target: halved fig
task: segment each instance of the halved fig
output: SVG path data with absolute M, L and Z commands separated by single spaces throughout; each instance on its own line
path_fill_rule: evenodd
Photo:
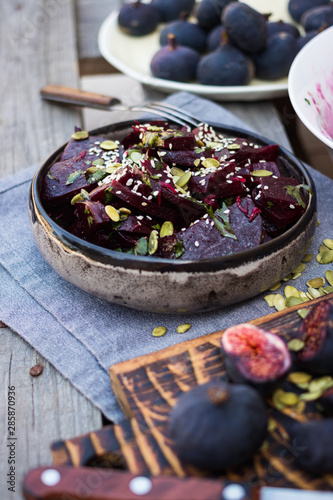
M 297 363 L 312 373 L 317 374 L 333 374 L 333 311 L 328 301 L 322 301 L 313 308 L 302 322 L 299 328 L 299 334 L 303 336 L 304 346 L 297 356 Z
M 292 363 L 291 356 L 285 343 L 281 338 L 276 335 L 250 324 L 245 323 L 228 328 L 223 334 L 221 342 L 226 364 L 227 371 L 229 376 L 234 382 L 241 383 L 247 383 L 266 392 L 273 387 L 273 383 L 282 378 L 289 370 Z

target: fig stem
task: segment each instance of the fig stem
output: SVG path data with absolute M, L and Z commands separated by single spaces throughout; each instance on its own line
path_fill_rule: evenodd
M 216 387 L 211 387 L 208 391 L 208 395 L 210 402 L 216 406 L 217 406 L 221 405 L 229 399 L 229 392 L 227 389 L 215 386 Z
M 169 50 L 175 50 L 176 48 L 176 39 L 174 34 L 169 34 L 168 37 L 168 46 Z

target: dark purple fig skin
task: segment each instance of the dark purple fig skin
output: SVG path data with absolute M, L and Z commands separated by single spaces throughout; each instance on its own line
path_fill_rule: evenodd
M 196 69 L 200 59 L 200 54 L 191 48 L 179 45 L 174 41 L 170 42 L 171 35 L 169 35 L 169 45 L 163 47 L 156 52 L 151 61 L 150 68 L 153 75 L 158 78 L 181 82 L 188 82 L 195 79 Z
M 293 24 L 279 20 L 281 21 L 272 21 L 267 23 L 267 36 L 269 37 L 277 33 L 287 32 L 296 38 L 300 37 L 300 33 L 297 27 Z
M 118 15 L 118 24 L 121 30 L 125 32 L 126 34 L 134 36 L 143 36 L 152 33 L 157 27 L 160 21 L 160 13 L 152 5 L 143 3 L 143 2 L 136 0 L 132 2 L 124 4 L 121 8 Z
M 302 322 L 299 328 L 299 334 L 305 343 L 305 347 L 298 353 L 296 361 L 299 366 L 311 373 L 324 375 L 333 374 L 333 310 L 328 301 L 323 301 L 313 308 Z
M 171 412 L 169 421 L 176 452 L 181 460 L 185 463 L 193 465 L 201 469 L 217 472 L 249 462 L 264 440 L 267 432 L 267 411 L 263 401 L 256 391 L 248 386 L 227 384 L 219 381 L 214 381 L 199 386 L 181 396 Z
M 279 337 L 262 329 L 250 324 L 242 324 L 226 329 L 222 336 L 221 344 L 228 375 L 233 382 L 249 384 L 258 390 L 265 396 L 274 390 L 278 382 L 281 382 L 289 371 L 292 365 L 292 359 L 287 347 L 283 340 Z M 259 345 L 253 345 L 257 341 Z
M 316 30 L 320 30 L 321 28 L 325 28 L 329 27 L 333 25 L 333 4 L 328 4 L 330 5 L 325 5 L 313 8 L 305 12 L 302 17 L 300 21 L 306 32 L 310 32 Z
M 158 11 L 160 15 L 161 21 L 165 23 L 178 19 L 181 15 L 187 17 L 188 17 L 192 10 L 195 4 L 195 0 L 152 0 L 152 6 Z
M 295 464 L 301 469 L 312 474 L 317 474 L 321 476 L 325 474 L 333 473 L 333 456 L 332 452 L 333 446 L 333 418 L 327 418 L 321 420 L 305 422 L 293 426 L 292 430 L 289 434 L 291 443 L 297 447 L 297 453 L 294 454 L 295 460 Z
M 307 11 L 315 7 L 329 4 L 331 0 L 289 0 L 288 7 L 289 12 L 291 16 L 295 21 L 299 23 L 303 14 Z
M 207 37 L 207 33 L 197 24 L 189 22 L 183 19 L 181 19 L 167 24 L 162 30 L 160 34 L 160 45 L 163 46 L 168 44 L 168 35 L 172 33 L 175 37 L 179 45 L 187 46 L 199 52 L 203 52 L 206 47 Z
M 196 12 L 196 17 L 199 25 L 203 27 L 206 30 L 211 30 L 215 27 L 221 23 L 221 16 L 224 9 L 232 0 L 202 0 L 198 5 Z
M 260 52 L 265 49 L 267 38 L 267 21 L 264 15 L 263 15 L 248 5 L 241 2 L 232 2 L 223 10 L 222 19 L 222 23 L 225 27 L 231 42 L 240 49 L 246 53 L 252 54 Z
M 292 63 L 298 51 L 297 39 L 289 33 L 283 32 L 281 33 L 277 33 L 268 38 L 267 45 L 265 49 L 258 53 L 253 55 L 253 60 L 255 67 L 255 73 L 258 78 L 271 81 L 272 80 L 276 80 L 287 76 Z
M 181 258 L 187 259 L 207 258 L 222 255 L 228 255 L 236 252 L 240 252 L 259 245 L 263 235 L 262 222 L 260 214 L 250 223 L 250 219 L 252 212 L 255 206 L 250 198 L 243 198 L 241 201 L 241 206 L 245 213 L 239 208 L 239 204 L 235 203 L 229 207 L 230 213 L 230 225 L 236 235 L 237 240 L 228 237 L 222 236 L 220 232 L 216 227 L 211 225 L 212 220 L 208 217 L 191 226 L 184 231 L 179 233 L 179 238 L 182 240 L 185 251 Z M 209 221 L 208 225 L 205 220 Z M 197 246 L 196 242 L 200 243 Z
M 223 35 L 226 31 L 224 26 L 221 24 L 217 26 L 209 33 L 207 40 L 207 47 L 209 52 L 211 52 L 217 49 L 220 45 L 222 41 Z

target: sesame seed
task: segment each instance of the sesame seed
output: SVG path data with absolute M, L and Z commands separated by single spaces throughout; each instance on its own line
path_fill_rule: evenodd
M 295 206 L 292 204 L 291 204 L 288 206 L 292 209 L 295 209 Z
M 195 241 L 194 245 L 197 247 L 199 247 L 199 242 L 197 241 Z

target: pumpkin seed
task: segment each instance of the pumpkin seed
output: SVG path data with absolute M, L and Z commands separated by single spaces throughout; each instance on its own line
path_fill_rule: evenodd
M 77 131 L 71 135 L 71 139 L 72 138 L 78 141 L 81 140 L 85 139 L 89 137 L 89 133 L 86 131 Z
M 134 163 L 139 164 L 141 160 L 142 160 L 144 156 L 140 153 L 136 151 L 134 151 L 129 155 L 131 159 Z
M 197 144 L 200 148 L 204 147 L 204 144 L 200 139 L 196 138 L 196 142 Z
M 299 402 L 295 405 L 294 409 L 297 414 L 302 414 L 305 410 L 306 406 L 306 402 L 303 400 L 299 399 Z
M 298 395 L 292 392 L 284 392 L 279 395 L 279 402 L 285 405 L 286 406 L 293 406 L 297 404 L 299 400 L 299 399 Z
M 269 307 L 274 307 L 274 302 L 275 294 L 269 294 L 268 296 L 267 294 L 264 298 Z
M 108 167 L 104 170 L 108 173 L 111 174 L 118 170 L 119 166 L 121 166 L 121 164 L 115 164 L 113 165 Z
M 298 338 L 292 338 L 287 344 L 289 350 L 293 352 L 297 352 L 301 351 L 304 347 L 305 344 L 304 341 Z
M 306 319 L 305 318 L 308 314 L 309 313 L 309 309 L 308 309 L 302 308 L 304 309 L 298 309 L 297 312 L 302 319 Z
M 286 299 L 286 306 L 287 308 L 302 304 L 303 302 L 303 300 L 301 298 L 293 296 L 291 296 Z
M 289 281 L 292 277 L 292 274 L 290 273 L 285 277 L 283 279 L 284 283 L 285 282 Z
M 227 149 L 230 150 L 236 150 L 240 149 L 240 145 L 235 143 L 227 145 Z
M 305 292 L 301 291 L 298 293 L 300 293 L 300 297 L 303 301 L 307 301 L 309 300 Z
M 101 158 L 99 158 L 95 160 L 92 163 L 92 165 L 97 166 L 103 166 L 104 164 L 104 160 Z
M 321 391 L 323 392 L 331 387 L 333 387 L 333 378 L 330 376 L 324 376 L 317 379 L 311 381 L 311 382 L 308 389 L 310 393 Z
M 148 125 L 147 128 L 147 130 L 152 131 L 156 131 L 154 132 L 161 131 L 164 129 L 161 127 L 152 125 Z
M 71 205 L 75 205 L 77 203 L 75 202 L 80 202 L 84 201 L 84 199 L 83 195 L 80 193 L 76 194 L 71 200 Z
M 252 171 L 251 176 L 254 177 L 264 177 L 273 175 L 273 173 L 271 171 L 267 170 L 261 170 L 257 169 L 259 170 Z
M 152 230 L 154 231 L 151 231 L 148 242 L 148 251 L 149 255 L 152 255 L 157 251 L 158 247 L 158 234 L 156 230 Z
M 285 288 L 284 293 L 286 298 L 293 297 L 295 297 L 299 298 L 299 292 L 295 287 L 288 285 Z
M 288 375 L 288 380 L 294 384 L 298 386 L 300 384 L 309 384 L 310 380 L 311 382 L 312 377 L 310 374 L 303 372 L 293 372 Z
M 281 389 L 276 389 L 278 390 L 274 391 L 272 398 L 272 402 L 276 409 L 277 408 L 278 410 L 282 410 L 285 408 L 285 404 L 280 401 L 280 397 L 284 394 L 284 391 Z
M 299 396 L 300 399 L 304 401 L 313 401 L 320 398 L 322 394 L 323 391 L 319 391 L 315 392 L 310 392 L 304 393 Z
M 327 270 L 325 273 L 325 277 L 327 281 L 329 284 L 329 285 L 333 286 L 333 271 L 331 270 Z
M 306 269 L 306 265 L 302 262 L 300 262 L 292 271 L 293 274 L 297 273 L 301 273 Z
M 276 421 L 274 419 L 270 418 L 268 418 L 268 423 L 267 430 L 270 432 L 274 431 L 277 427 Z
M 131 210 L 129 210 L 129 209 L 125 207 L 121 207 L 120 209 L 119 207 L 119 212 L 122 214 L 127 215 L 131 215 Z
M 333 250 L 328 250 L 327 252 L 321 253 L 317 256 L 317 262 L 321 264 L 329 264 L 333 262 Z
M 172 222 L 168 221 L 165 221 L 161 227 L 160 230 L 160 237 L 162 237 L 169 236 L 173 234 L 174 230 Z
M 321 244 L 318 249 L 318 253 L 322 253 L 327 251 L 328 250 L 328 246 L 327 248 L 326 245 Z
M 118 148 L 118 146 L 115 142 L 110 140 L 106 140 L 106 141 L 101 142 L 100 147 L 104 150 L 113 150 Z
M 118 211 L 117 210 L 117 209 L 110 205 L 106 205 L 105 207 L 105 211 L 108 216 L 113 222 L 117 222 L 120 220 L 120 216 Z
M 325 285 L 325 281 L 324 278 L 320 277 L 316 278 L 314 278 L 307 281 L 306 285 L 312 288 L 319 289 L 319 288 L 324 286 Z
M 324 245 L 330 249 L 333 249 L 333 239 L 324 239 L 323 242 Z
M 202 161 L 202 165 L 207 168 L 215 168 L 219 167 L 220 163 L 217 159 L 212 158 L 208 158 Z
M 155 337 L 159 337 L 163 336 L 166 332 L 167 331 L 166 327 L 160 326 L 159 327 L 155 327 L 152 333 L 153 336 Z
M 196 159 L 195 161 L 194 159 L 194 166 L 197 167 L 200 165 L 201 160 L 200 159 Z
M 314 299 L 317 298 L 321 297 L 321 293 L 316 289 L 312 287 L 308 287 L 308 294 L 314 298 Z
M 276 294 L 274 298 L 274 307 L 279 311 L 286 309 L 286 306 L 284 297 L 280 294 Z
M 179 178 L 185 174 L 185 172 L 181 169 L 177 167 L 172 167 L 171 170 L 171 174 L 174 176 L 178 176 Z
M 180 187 L 184 187 L 189 181 L 191 177 L 192 173 L 190 171 L 188 172 L 187 172 L 179 178 L 177 182 L 176 181 L 176 185 Z
M 278 283 L 272 287 L 271 286 L 270 291 L 276 291 L 279 287 L 280 289 L 281 284 L 280 282 Z
M 292 278 L 290 279 L 294 280 L 301 276 L 302 273 L 293 273 L 292 276 Z
M 221 147 L 221 143 L 218 142 L 208 141 L 207 140 L 206 145 L 209 148 Z
M 191 328 L 191 324 L 182 324 L 177 327 L 177 332 L 180 334 L 184 333 L 190 329 Z
M 309 253 L 305 255 L 304 256 L 302 259 L 302 263 L 309 263 L 313 258 L 313 254 L 311 253 Z
M 325 286 L 327 287 L 323 287 L 323 290 L 325 294 L 328 294 L 333 292 L 333 286 Z

